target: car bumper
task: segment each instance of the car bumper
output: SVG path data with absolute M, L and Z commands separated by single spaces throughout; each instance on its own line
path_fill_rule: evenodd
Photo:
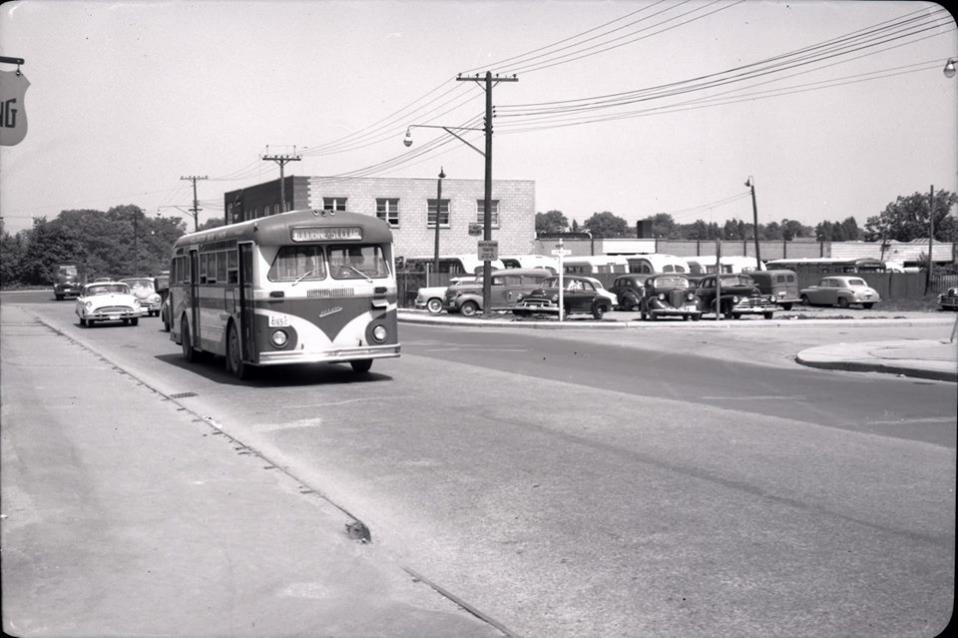
M 333 349 L 318 353 L 307 353 L 295 350 L 261 353 L 258 365 L 264 366 L 306 363 L 333 363 L 367 359 L 392 358 L 400 356 L 401 344 L 391 344 L 389 345 Z
M 650 308 L 647 313 L 652 316 L 701 316 L 702 312 L 696 305 L 690 305 L 679 307 L 657 308 Z
M 141 309 L 136 309 L 132 310 L 116 310 L 94 311 L 84 313 L 80 315 L 82 319 L 97 321 L 114 321 L 138 318 L 145 315 L 145 311 Z

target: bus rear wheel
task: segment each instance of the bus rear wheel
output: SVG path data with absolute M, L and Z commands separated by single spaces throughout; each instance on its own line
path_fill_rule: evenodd
M 373 362 L 372 359 L 367 359 L 363 360 L 358 360 L 350 361 L 350 364 L 354 372 L 360 374 L 368 372 L 371 368 Z
M 241 342 L 239 336 L 238 330 L 235 323 L 231 323 L 229 328 L 227 346 L 227 351 L 225 361 L 227 370 L 237 378 L 241 380 L 248 379 L 250 372 L 250 367 L 243 361 L 242 356 Z

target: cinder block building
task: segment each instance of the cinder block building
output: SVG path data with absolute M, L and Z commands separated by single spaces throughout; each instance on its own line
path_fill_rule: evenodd
M 437 203 L 437 178 L 372 178 L 291 176 L 283 179 L 287 210 L 306 208 L 346 211 L 376 216 L 387 221 L 393 230 L 396 255 L 404 258 L 433 256 L 437 216 L 439 225 L 440 254 L 477 254 L 477 243 L 481 238 L 481 226 L 484 215 L 484 180 L 442 179 L 442 201 Z M 492 187 L 492 235 L 499 245 L 499 254 L 528 254 L 535 251 L 535 183 L 531 180 L 494 180 Z M 224 196 L 225 223 L 235 223 L 279 213 L 282 209 L 280 179 L 228 192 Z

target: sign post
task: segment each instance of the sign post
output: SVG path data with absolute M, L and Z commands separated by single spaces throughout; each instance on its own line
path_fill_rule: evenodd
M 558 320 L 562 323 L 564 312 L 564 283 L 563 279 L 564 273 L 564 256 L 571 254 L 571 250 L 564 249 L 562 237 L 560 238 L 556 248 L 550 251 L 552 255 L 558 256 L 558 285 L 559 289 L 558 298 Z

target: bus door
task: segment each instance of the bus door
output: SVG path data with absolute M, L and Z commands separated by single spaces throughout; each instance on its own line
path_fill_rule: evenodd
M 255 333 L 253 283 L 253 253 L 252 244 L 248 243 L 238 244 L 239 254 L 239 273 L 240 335 L 245 361 L 258 362 L 258 353 L 255 346 Z
M 191 330 L 190 335 L 192 343 L 190 345 L 197 347 L 200 342 L 200 306 L 199 283 L 199 261 L 197 249 L 193 249 L 189 251 L 190 261 L 190 283 L 188 304 L 190 311 Z

